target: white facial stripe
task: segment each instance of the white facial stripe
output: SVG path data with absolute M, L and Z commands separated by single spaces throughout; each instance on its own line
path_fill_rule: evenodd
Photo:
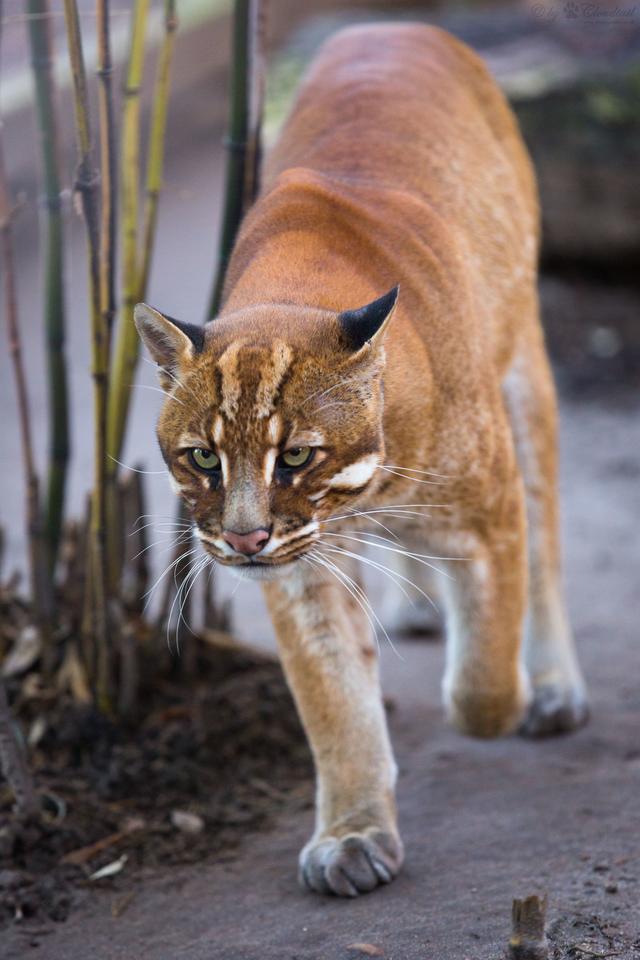
M 282 425 L 280 418 L 276 413 L 270 417 L 268 424 L 268 435 L 272 444 L 277 445 L 281 439 Z
M 283 380 L 291 364 L 293 356 L 292 349 L 285 343 L 279 340 L 274 342 L 271 358 L 271 367 L 264 370 L 258 387 L 254 405 L 254 413 L 256 417 L 261 418 L 268 417 L 273 412 L 274 402 Z
M 313 502 L 317 502 L 327 495 L 328 491 L 327 487 L 313 494 L 309 495 L 308 499 Z
M 247 342 L 245 339 L 239 339 L 229 345 L 218 361 L 218 365 L 221 375 L 221 397 L 220 410 L 228 419 L 233 420 L 238 414 L 241 389 L 238 366 L 240 352 Z
M 214 423 L 213 430 L 213 436 L 215 444 L 219 446 L 224 438 L 224 423 L 223 418 L 219 415 L 217 415 Z
M 379 464 L 379 458 L 377 454 L 371 454 L 347 466 L 329 480 L 329 486 L 333 489 L 356 489 L 366 484 L 372 477 Z
M 219 449 L 218 454 L 220 459 L 221 465 L 223 485 L 228 487 L 229 483 L 230 472 L 229 469 L 229 461 L 227 456 L 225 452 Z
M 273 447 L 267 451 L 265 457 L 263 471 L 265 483 L 268 487 L 271 484 L 278 452 L 277 448 Z

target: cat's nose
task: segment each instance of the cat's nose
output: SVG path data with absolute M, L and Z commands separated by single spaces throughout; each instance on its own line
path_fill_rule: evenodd
M 228 530 L 223 530 L 223 539 L 238 553 L 250 556 L 259 553 L 266 545 L 270 538 L 270 530 L 263 528 L 258 528 L 254 530 L 246 533 L 239 533 Z

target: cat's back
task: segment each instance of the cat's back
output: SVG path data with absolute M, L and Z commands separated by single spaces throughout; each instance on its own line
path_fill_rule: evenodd
M 536 217 L 535 187 L 530 164 L 511 110 L 480 58 L 468 47 L 441 29 L 417 23 L 384 24 L 349 27 L 335 34 L 322 47 L 302 83 L 291 114 L 270 157 L 266 174 L 267 187 L 285 170 L 300 167 L 349 182 L 394 187 L 431 203 L 443 215 L 462 218 L 469 225 L 469 205 L 481 216 L 485 212 L 480 198 L 502 199 L 505 206 L 533 221 Z

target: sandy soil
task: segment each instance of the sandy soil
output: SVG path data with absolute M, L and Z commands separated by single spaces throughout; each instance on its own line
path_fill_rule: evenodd
M 271 958 L 330 960 L 367 955 L 349 945 L 364 942 L 399 960 L 490 960 L 501 956 L 508 937 L 511 897 L 546 890 L 549 896 L 550 933 L 555 957 L 640 957 L 640 809 L 638 803 L 640 776 L 638 657 L 640 419 L 637 407 L 609 409 L 572 403 L 563 408 L 563 484 L 567 582 L 573 619 L 593 701 L 593 721 L 582 733 L 534 744 L 514 738 L 487 744 L 464 739 L 445 727 L 439 706 L 438 688 L 443 656 L 442 644 L 399 642 L 401 659 L 383 650 L 384 685 L 395 706 L 390 721 L 400 768 L 399 809 L 408 862 L 393 885 L 353 902 L 318 898 L 297 888 L 295 858 L 311 827 L 311 814 L 282 815 L 275 828 L 263 836 L 248 835 L 235 860 L 159 870 L 134 878 L 129 901 L 111 887 L 82 904 L 65 924 L 15 927 L 4 936 L 3 957 L 14 960 L 33 954 L 43 960 L 84 960 L 88 953 L 99 960 L 195 960 Z

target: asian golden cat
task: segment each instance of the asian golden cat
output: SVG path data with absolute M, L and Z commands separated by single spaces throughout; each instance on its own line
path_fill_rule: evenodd
M 419 571 L 436 575 L 446 614 L 447 652 L 443 694 L 448 717 L 465 734 L 492 738 L 518 729 L 533 736 L 571 730 L 585 722 L 589 708 L 560 589 L 557 531 L 555 397 L 538 315 L 536 283 L 539 223 L 534 175 L 513 115 L 481 61 L 465 45 L 438 29 L 416 24 L 350 27 L 328 41 L 312 65 L 267 165 L 261 194 L 242 226 L 227 273 L 223 308 L 204 328 L 174 320 L 141 303 L 136 310 L 136 326 L 157 363 L 167 396 L 157 433 L 174 485 L 188 506 L 203 547 L 220 563 L 263 584 L 287 677 L 311 745 L 317 772 L 317 828 L 300 855 L 300 879 L 312 890 L 352 897 L 391 880 L 404 860 L 393 798 L 396 774 L 380 693 L 375 646 L 357 564 L 362 549 L 402 587 L 409 556 Z

